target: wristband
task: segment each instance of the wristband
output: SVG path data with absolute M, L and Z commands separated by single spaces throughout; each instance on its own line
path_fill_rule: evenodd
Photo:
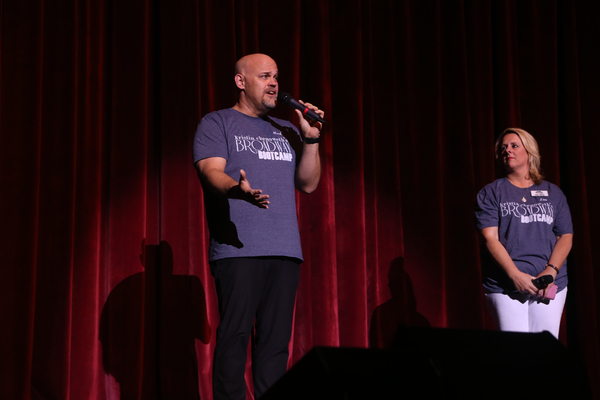
M 304 138 L 304 142 L 308 144 L 312 144 L 319 143 L 320 141 L 320 136 L 316 138 L 306 137 Z
M 546 267 L 549 267 L 555 270 L 558 275 L 559 272 L 559 268 L 558 268 L 555 266 L 551 264 L 546 264 Z

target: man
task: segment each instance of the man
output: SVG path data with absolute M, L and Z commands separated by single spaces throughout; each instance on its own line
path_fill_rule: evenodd
M 320 161 L 318 147 L 321 123 L 308 121 L 297 111 L 301 133 L 289 122 L 267 116 L 277 103 L 278 87 L 278 69 L 274 60 L 265 54 L 253 54 L 241 58 L 236 64 L 234 81 L 239 91 L 237 102 L 232 108 L 209 113 L 200 121 L 194 143 L 194 160 L 203 188 L 209 229 L 211 233 L 209 259 L 218 297 L 220 319 L 213 362 L 213 399 L 245 399 L 246 390 L 244 376 L 248 342 L 254 323 L 255 331 L 255 346 L 252 357 L 255 398 L 259 398 L 287 369 L 288 346 L 291 335 L 293 312 L 302 256 L 297 220 L 294 187 L 306 194 L 316 190 L 320 177 Z M 307 107 L 323 117 L 323 111 L 306 102 Z

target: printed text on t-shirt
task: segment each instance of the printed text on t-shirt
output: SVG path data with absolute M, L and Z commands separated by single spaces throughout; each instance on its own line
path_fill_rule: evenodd
M 291 162 L 293 159 L 293 154 L 289 142 L 284 137 L 272 138 L 245 136 L 239 136 L 235 135 L 236 151 L 238 152 L 249 151 L 254 154 L 257 154 L 259 159 L 278 161 L 287 161 Z
M 545 222 L 550 225 L 554 222 L 553 216 L 554 214 L 554 210 L 551 203 L 537 204 L 523 204 L 515 202 L 500 203 L 501 214 L 502 218 L 511 215 L 520 219 L 522 223 L 541 222 Z

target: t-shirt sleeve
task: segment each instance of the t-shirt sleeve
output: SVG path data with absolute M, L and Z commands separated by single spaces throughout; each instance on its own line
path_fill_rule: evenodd
M 488 227 L 498 227 L 499 223 L 499 208 L 497 199 L 492 188 L 488 185 L 479 192 L 476 199 L 475 213 L 477 229 L 481 230 Z
M 557 187 L 553 189 L 559 192 L 555 213 L 555 223 L 553 229 L 554 235 L 559 236 L 565 234 L 573 233 L 572 219 L 571 218 L 570 209 L 567 202 L 566 197 L 561 190 Z
M 221 157 L 227 160 L 229 158 L 228 145 L 222 122 L 216 113 L 212 113 L 201 119 L 196 131 L 193 146 L 193 152 L 194 164 L 199 160 L 212 157 Z

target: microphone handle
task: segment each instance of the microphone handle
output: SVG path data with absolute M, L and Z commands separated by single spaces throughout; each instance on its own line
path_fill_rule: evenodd
M 287 93 L 279 91 L 279 99 L 292 108 L 297 109 L 303 113 L 304 117 L 307 117 L 313 120 L 318 121 L 325 124 L 325 120 L 316 113 L 295 99 Z

